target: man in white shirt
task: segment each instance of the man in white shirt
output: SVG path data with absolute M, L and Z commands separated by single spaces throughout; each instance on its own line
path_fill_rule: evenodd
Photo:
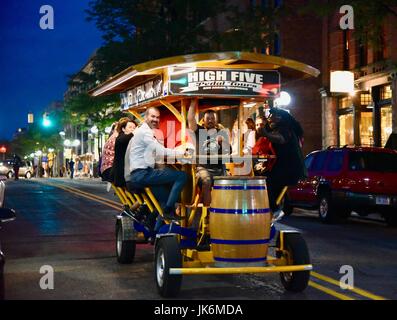
M 159 202 L 164 206 L 163 210 L 164 216 L 167 220 L 177 220 L 181 218 L 175 215 L 175 205 L 184 186 L 187 180 L 187 176 L 185 172 L 167 168 L 159 170 L 154 168 L 155 166 L 156 158 L 162 158 L 166 157 L 171 158 L 182 157 L 186 152 L 167 148 L 160 144 L 154 135 L 153 130 L 159 128 L 160 116 L 160 111 L 156 108 L 150 108 L 146 110 L 144 122 L 134 131 L 134 137 L 130 140 L 125 157 L 125 178 L 128 187 L 130 182 L 133 188 L 142 189 L 140 188 L 150 187 Z

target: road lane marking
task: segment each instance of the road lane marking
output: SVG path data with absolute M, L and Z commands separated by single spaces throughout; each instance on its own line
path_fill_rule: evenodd
M 309 282 L 309 286 L 310 286 L 328 294 L 337 298 L 341 300 L 357 300 L 353 298 L 343 294 L 337 292 L 327 287 L 321 285 L 310 280 Z
M 351 289 L 347 288 L 347 290 L 349 290 L 358 294 L 364 297 L 374 300 L 387 300 L 387 299 L 381 296 L 373 294 L 365 290 L 355 287 Z M 336 286 L 340 287 L 340 282 L 334 279 L 324 275 L 312 271 L 310 276 L 312 276 L 326 282 L 336 285 Z
M 62 186 L 63 188 L 67 188 L 71 190 L 91 196 L 100 200 L 106 201 L 112 204 L 118 205 L 122 205 L 118 202 L 114 201 L 113 200 L 102 197 L 88 192 L 83 190 L 71 187 L 67 185 L 62 185 L 47 183 L 48 184 L 54 186 Z
M 94 200 L 107 205 L 118 210 L 122 210 L 122 204 L 116 202 L 109 199 L 98 196 L 81 190 L 62 185 L 44 182 L 38 182 L 40 183 L 51 186 L 56 187 L 75 194 Z
M 121 210 L 122 208 L 120 203 L 120 207 L 118 207 L 112 204 L 101 200 L 90 196 L 90 195 L 85 194 L 71 190 L 62 186 L 50 184 L 46 184 L 48 185 L 56 187 L 66 191 L 89 199 L 95 201 L 99 202 L 113 208 L 117 210 Z

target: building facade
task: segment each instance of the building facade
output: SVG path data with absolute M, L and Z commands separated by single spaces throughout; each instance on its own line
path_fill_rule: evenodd
M 376 48 L 366 43 L 361 43 L 356 38 L 353 30 L 341 30 L 339 24 L 340 14 L 336 14 L 323 20 L 322 74 L 322 87 L 320 91 L 322 99 L 323 146 L 337 145 L 342 146 L 346 145 L 385 146 L 387 140 L 392 132 L 397 132 L 397 16 L 389 15 L 384 24 L 383 33 L 380 37 L 380 45 Z M 354 94 L 331 94 L 330 89 L 330 71 L 343 70 L 354 72 L 355 88 Z

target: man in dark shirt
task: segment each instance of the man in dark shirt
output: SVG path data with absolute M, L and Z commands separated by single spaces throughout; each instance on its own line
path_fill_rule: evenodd
M 225 155 L 230 154 L 231 148 L 227 131 L 220 126 L 217 121 L 217 116 L 214 110 L 209 110 L 205 111 L 202 126 L 197 123 L 195 118 L 198 101 L 196 100 L 192 100 L 188 112 L 188 123 L 189 129 L 193 132 L 196 146 L 196 151 L 199 156 L 218 155 Z M 222 159 L 209 159 L 205 162 L 201 157 L 198 163 L 197 162 L 196 170 L 198 181 L 201 186 L 202 192 L 202 201 L 204 206 L 210 206 L 211 200 L 211 189 L 213 182 L 213 176 L 225 176 L 225 166 Z
M 267 176 L 267 183 L 270 206 L 273 212 L 277 210 L 276 200 L 284 186 L 295 185 L 298 181 L 306 176 L 306 170 L 304 164 L 304 160 L 300 145 L 300 141 L 303 137 L 303 131 L 300 125 L 287 111 L 276 108 L 271 108 L 268 123 L 262 128 L 258 129 L 258 134 L 270 140 L 275 151 L 277 159 L 272 169 Z

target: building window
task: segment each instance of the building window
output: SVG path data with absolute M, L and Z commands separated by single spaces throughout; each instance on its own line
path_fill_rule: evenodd
M 372 104 L 372 98 L 371 94 L 367 93 L 361 93 L 360 98 L 360 102 L 361 106 L 367 106 Z
M 374 145 L 373 136 L 373 127 L 372 122 L 373 116 L 372 112 L 361 112 L 360 129 L 360 135 L 361 145 L 366 146 L 370 146 Z
M 365 43 L 360 42 L 358 47 L 359 53 L 359 67 L 362 67 L 368 65 L 368 45 Z
M 354 143 L 354 134 L 353 115 L 351 114 L 347 114 L 345 115 L 340 115 L 339 118 L 339 144 L 340 146 L 349 145 L 353 145 Z
M 384 60 L 386 56 L 386 48 L 384 35 L 382 34 L 380 37 L 378 45 L 378 48 L 374 50 L 374 62 L 376 62 Z
M 381 146 L 384 147 L 389 137 L 392 132 L 392 107 L 393 106 L 389 105 L 381 108 Z
M 391 85 L 387 85 L 382 87 L 381 86 L 380 95 L 380 100 L 384 100 L 391 99 L 392 97 L 392 92 Z
M 339 99 L 339 109 L 346 109 L 352 107 L 353 107 L 353 102 L 351 97 L 344 97 Z

